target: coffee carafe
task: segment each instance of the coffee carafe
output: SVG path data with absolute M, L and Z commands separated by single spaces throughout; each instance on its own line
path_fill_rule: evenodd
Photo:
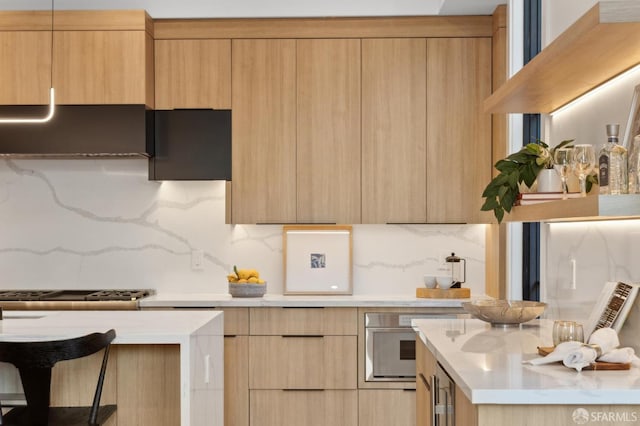
M 452 288 L 460 288 L 462 283 L 466 283 L 466 259 L 456 256 L 455 253 L 451 253 L 451 255 L 446 257 L 445 261 L 450 267 L 453 285 L 452 284 Z

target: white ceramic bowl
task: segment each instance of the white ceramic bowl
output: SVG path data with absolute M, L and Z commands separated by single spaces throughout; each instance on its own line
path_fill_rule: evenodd
M 453 280 L 451 276 L 437 276 L 436 279 L 439 288 L 444 289 L 449 289 L 453 284 Z
M 435 288 L 436 286 L 436 277 L 434 276 L 428 275 L 424 275 L 423 280 L 424 278 L 424 284 L 426 288 Z

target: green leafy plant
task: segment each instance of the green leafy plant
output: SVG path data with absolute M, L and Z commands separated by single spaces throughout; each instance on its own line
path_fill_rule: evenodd
M 564 147 L 569 147 L 573 140 L 565 140 L 552 149 L 544 141 L 539 140 L 534 143 L 529 143 L 520 150 L 497 162 L 494 166 L 500 173 L 489 182 L 482 195 L 486 200 L 480 210 L 485 211 L 493 211 L 499 224 L 503 220 L 505 212 L 510 212 L 520 193 L 520 185 L 523 184 L 530 188 L 535 181 L 540 171 L 545 168 L 553 168 L 553 155 L 556 149 Z M 593 183 L 598 183 L 595 175 L 590 175 L 587 179 L 587 191 L 591 190 Z

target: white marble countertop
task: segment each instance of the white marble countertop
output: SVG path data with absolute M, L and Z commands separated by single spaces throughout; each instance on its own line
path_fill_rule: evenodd
M 320 306 L 325 307 L 451 307 L 460 308 L 462 303 L 471 299 L 427 299 L 408 296 L 386 295 L 358 295 L 346 296 L 342 295 L 302 296 L 276 295 L 268 294 L 262 297 L 246 298 L 232 297 L 228 294 L 204 293 L 160 293 L 140 300 L 140 307 L 145 308 L 170 307 L 316 307 Z
M 214 328 L 207 330 L 211 325 L 213 320 L 223 313 L 214 311 L 54 311 L 4 311 L 4 318 L 0 323 L 0 341 L 29 340 L 51 340 L 75 337 L 98 331 L 103 332 L 112 328 L 116 330 L 115 344 L 180 344 L 187 343 L 190 336 L 197 333 L 211 335 L 221 334 L 221 331 L 216 332 Z
M 536 366 L 523 365 L 522 361 L 537 357 L 537 346 L 552 346 L 551 320 L 534 320 L 518 328 L 500 329 L 476 319 L 444 320 L 413 320 L 413 326 L 419 336 L 471 402 L 477 404 L 640 404 L 640 369 L 633 367 L 629 370 L 615 371 L 583 371 L 579 373 L 560 364 Z

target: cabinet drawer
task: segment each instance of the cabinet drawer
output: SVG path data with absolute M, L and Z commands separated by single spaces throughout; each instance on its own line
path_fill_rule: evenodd
M 321 426 L 358 426 L 357 399 L 357 390 L 296 391 L 268 390 L 253 390 L 250 394 L 250 403 L 251 409 L 250 426 L 279 426 L 288 425 Z
M 224 334 L 228 336 L 231 335 L 249 335 L 249 313 L 248 308 L 225 308 L 221 310 L 224 312 Z
M 375 426 L 385 426 L 389 425 L 400 426 L 416 426 L 416 392 L 412 390 L 394 389 L 377 390 L 375 389 L 367 389 L 365 390 L 359 390 L 359 419 L 360 425 Z M 418 423 L 418 425 L 423 425 L 428 423 Z
M 357 308 L 284 308 L 250 308 L 250 330 L 252 335 L 302 335 L 306 334 L 317 335 L 357 335 Z
M 249 389 L 357 389 L 357 336 L 320 336 L 316 337 L 286 336 L 250 336 L 249 349 Z

